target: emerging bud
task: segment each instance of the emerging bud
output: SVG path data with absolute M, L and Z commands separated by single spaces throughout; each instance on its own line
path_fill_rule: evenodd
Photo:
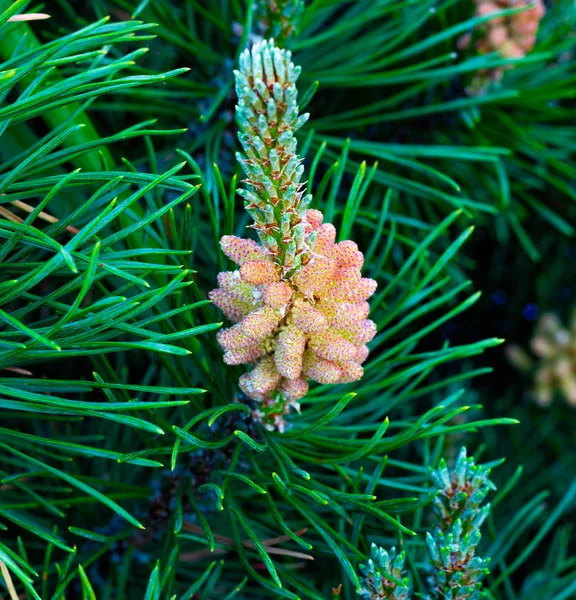
M 406 556 L 404 551 L 397 554 L 394 547 L 388 552 L 383 548 L 377 546 L 373 543 L 368 561 L 359 567 L 363 577 L 360 597 L 369 600 L 407 600 L 411 597 L 409 581 L 404 570 L 404 565 Z M 392 576 L 395 581 L 387 578 L 385 574 Z
M 446 533 L 438 531 L 433 535 L 427 532 L 426 541 L 432 565 L 432 574 L 429 578 L 430 587 L 433 591 L 431 598 L 441 600 L 448 598 L 458 599 L 463 598 L 480 598 L 480 591 L 482 587 L 482 579 L 491 572 L 487 567 L 490 559 L 483 559 L 474 555 L 481 538 L 480 530 L 475 530 L 467 534 L 463 533 L 461 520 L 457 520 Z
M 488 492 L 495 487 L 489 479 L 490 469 L 480 465 L 475 465 L 473 459 L 466 456 L 466 449 L 462 448 L 452 469 L 448 468 L 443 458 L 437 470 L 430 469 L 431 480 L 440 493 L 434 498 L 434 529 L 425 536 L 431 564 L 429 582 L 432 592 L 430 599 L 439 600 L 449 598 L 481 598 L 482 578 L 490 572 L 485 566 L 490 562 L 474 555 L 481 536 L 479 528 L 490 512 L 490 505 L 480 506 Z
M 496 489 L 494 485 L 489 478 L 490 470 L 481 465 L 475 465 L 474 458 L 468 458 L 466 454 L 466 448 L 462 448 L 458 456 L 453 469 L 447 467 L 446 462 L 442 459 L 438 468 L 429 472 L 434 485 L 440 492 L 434 500 L 435 521 L 438 527 L 446 531 L 458 518 L 461 522 L 461 526 L 466 532 L 479 528 L 490 512 L 490 505 L 479 507 L 490 491 Z

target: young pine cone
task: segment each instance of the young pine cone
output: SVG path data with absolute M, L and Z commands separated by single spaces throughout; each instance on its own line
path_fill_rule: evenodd
M 253 364 L 253 369 L 240 378 L 240 387 L 248 397 L 260 403 L 254 416 L 268 428 L 282 431 L 286 425 L 283 417 L 307 393 L 309 379 L 324 384 L 352 382 L 362 378 L 362 364 L 368 356 L 367 344 L 376 334 L 376 324 L 367 318 L 369 310 L 367 300 L 375 291 L 377 282 L 360 276 L 364 258 L 353 241 L 335 242 L 337 232 L 332 224 L 324 223 L 321 211 L 308 209 L 313 196 L 306 194 L 302 159 L 298 156 L 295 132 L 309 119 L 307 114 L 299 115 L 296 82 L 301 70 L 291 62 L 291 52 L 276 47 L 274 40 L 263 40 L 241 54 L 235 77 L 238 102 L 236 109 L 242 130 L 239 136 L 243 151 L 236 156 L 246 175 L 245 187 L 238 189 L 261 242 L 225 235 L 220 242 L 223 252 L 240 267 L 237 271 L 219 273 L 218 286 L 209 297 L 235 325 L 218 333 L 218 340 L 224 351 L 224 361 L 230 365 Z

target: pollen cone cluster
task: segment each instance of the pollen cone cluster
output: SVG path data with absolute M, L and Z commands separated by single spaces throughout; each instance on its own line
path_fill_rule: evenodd
M 540 22 L 546 11 L 543 0 L 475 0 L 477 7 L 476 16 L 486 16 L 506 9 L 531 7 L 526 10 L 507 16 L 495 17 L 483 25 L 484 31 L 482 36 L 476 43 L 476 48 L 481 55 L 496 52 L 504 58 L 522 58 L 532 50 L 536 42 L 536 38 Z M 476 73 L 468 92 L 473 95 L 483 94 L 491 83 L 499 83 L 507 67 L 499 67 L 491 70 L 482 70 Z M 468 48 L 473 37 L 469 34 L 460 39 L 458 46 L 462 49 Z
M 570 405 L 576 407 L 576 309 L 572 315 L 570 327 L 566 328 L 555 314 L 549 313 L 543 314 L 536 327 L 534 335 L 530 343 L 531 349 L 539 359 L 534 369 L 534 361 L 522 348 L 513 345 L 507 348 L 508 359 L 519 369 L 525 371 L 532 371 L 534 375 L 534 387 L 533 394 L 537 402 L 542 406 L 548 406 L 556 393 L 564 396 Z
M 550 314 L 543 315 L 539 322 L 534 336 L 531 342 L 531 349 L 540 359 L 540 363 L 535 372 L 535 397 L 542 406 L 550 403 L 555 392 L 560 392 L 566 399 L 570 405 L 576 407 L 576 310 L 572 316 L 570 328 L 565 328 L 556 315 Z
M 375 291 L 377 282 L 361 277 L 363 256 L 353 241 L 335 242 L 336 230 L 331 224 L 322 224 L 322 213 L 310 209 L 303 220 L 306 241 L 316 232 L 315 242 L 311 247 L 314 256 L 292 276 L 282 276 L 282 269 L 264 247 L 250 240 L 227 236 L 222 239 L 221 246 L 226 255 L 239 265 L 239 270 L 220 273 L 218 277 L 219 288 L 211 293 L 210 298 L 235 325 L 218 333 L 218 340 L 224 351 L 224 361 L 231 365 L 254 364 L 254 368 L 240 378 L 240 386 L 247 396 L 262 403 L 260 412 L 273 427 L 283 428 L 283 415 L 292 407 L 298 408 L 298 402 L 308 391 L 308 379 L 325 384 L 352 382 L 363 376 L 362 364 L 368 356 L 367 344 L 376 334 L 376 324 L 368 318 L 369 306 L 366 301 Z
M 307 117 L 298 115 L 296 81 L 299 71 L 290 60 L 290 53 L 276 48 L 273 41 L 263 41 L 242 54 L 236 80 L 238 99 L 237 111 L 244 130 L 240 138 L 245 154 L 237 156 L 247 175 L 246 188 L 237 191 L 243 196 L 261 242 L 225 235 L 221 241 L 222 250 L 240 268 L 218 274 L 219 287 L 211 292 L 210 298 L 235 325 L 218 333 L 218 340 L 224 351 L 224 361 L 230 365 L 249 364 L 254 367 L 240 378 L 240 387 L 247 396 L 260 404 L 256 416 L 270 429 L 284 430 L 284 416 L 307 393 L 309 379 L 324 384 L 352 382 L 362 378 L 362 364 L 368 356 L 367 344 L 376 334 L 376 324 L 367 318 L 369 310 L 367 300 L 375 291 L 377 282 L 362 277 L 363 256 L 353 241 L 336 242 L 336 231 L 333 225 L 324 222 L 321 211 L 306 208 L 311 200 L 301 181 L 304 169 L 297 154 L 294 133 Z

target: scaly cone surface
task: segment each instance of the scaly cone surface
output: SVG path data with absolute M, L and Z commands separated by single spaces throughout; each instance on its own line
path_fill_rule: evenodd
M 491 471 L 482 465 L 476 465 L 472 457 L 468 458 L 465 447 L 460 450 L 453 469 L 448 468 L 444 459 L 441 460 L 438 468 L 430 472 L 431 480 L 439 492 L 435 498 L 433 504 L 435 516 L 435 524 L 444 531 L 450 527 L 459 519 L 462 523 L 464 534 L 479 528 L 487 517 L 491 509 L 490 504 L 481 507 L 482 503 L 490 491 L 496 489 L 489 477 Z
M 409 583 L 404 570 L 404 565 L 406 556 L 404 551 L 397 554 L 394 547 L 388 552 L 372 543 L 370 557 L 366 564 L 360 565 L 360 570 L 363 576 L 360 597 L 369 600 L 407 600 L 411 597 Z M 396 581 L 392 581 L 388 576 L 392 577 Z
M 453 468 L 449 469 L 443 459 L 438 468 L 430 471 L 432 482 L 439 492 L 434 501 L 434 530 L 427 533 L 426 539 L 431 565 L 431 574 L 428 580 L 431 592 L 427 600 L 479 600 L 483 597 L 482 590 L 482 580 L 489 572 L 487 566 L 490 560 L 476 556 L 476 550 L 481 538 L 480 527 L 490 512 L 490 505 L 481 506 L 489 491 L 495 489 L 494 484 L 489 480 L 490 470 L 482 465 L 475 465 L 474 458 L 467 458 L 466 449 L 462 448 Z
M 238 135 L 245 154 L 238 153 L 237 157 L 246 175 L 246 188 L 237 191 L 245 199 L 245 206 L 255 223 L 252 227 L 257 230 L 262 243 L 285 272 L 296 269 L 311 256 L 305 238 L 305 212 L 312 199 L 311 194 L 305 194 L 303 181 L 304 167 L 297 153 L 297 143 L 294 133 L 309 119 L 309 114 L 299 115 L 296 82 L 301 70 L 290 61 L 292 53 L 276 48 L 272 39 L 255 44 L 250 53 L 247 49 L 240 55 L 240 70 L 235 72 L 238 103 L 236 109 L 243 132 Z
M 429 578 L 429 583 L 432 591 L 429 600 L 480 600 L 485 597 L 482 593 L 482 579 L 491 572 L 487 567 L 490 561 L 475 555 L 481 536 L 480 531 L 476 529 L 467 534 L 463 534 L 462 521 L 458 520 L 445 532 L 437 531 L 435 535 L 427 533 L 426 540 L 431 562 L 434 569 L 434 575 Z
M 219 273 L 218 286 L 209 297 L 235 325 L 218 333 L 218 340 L 224 351 L 224 361 L 230 365 L 253 364 L 253 369 L 241 377 L 240 386 L 246 395 L 260 404 L 254 415 L 270 429 L 285 430 L 284 416 L 292 408 L 299 409 L 298 401 L 308 393 L 308 379 L 325 384 L 352 382 L 363 377 L 362 364 L 368 356 L 367 344 L 376 334 L 376 324 L 367 318 L 369 311 L 367 300 L 376 290 L 376 281 L 361 276 L 364 257 L 353 241 L 336 242 L 336 231 L 333 225 L 324 222 L 321 211 L 307 208 L 313 198 L 303 190 L 304 168 L 298 155 L 294 132 L 307 120 L 308 115 L 299 116 L 296 84 L 300 69 L 292 64 L 290 52 L 277 48 L 272 40 L 260 42 L 240 56 L 240 70 L 235 72 L 238 98 L 237 113 L 244 131 L 239 136 L 245 153 L 237 156 L 246 174 L 245 188 L 239 190 L 262 243 L 225 235 L 220 242 L 223 252 L 240 267 L 237 271 Z

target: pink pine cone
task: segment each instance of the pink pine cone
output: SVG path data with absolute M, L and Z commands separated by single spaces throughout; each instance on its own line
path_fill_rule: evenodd
M 488 16 L 506 9 L 531 7 L 524 11 L 510 15 L 494 17 L 482 25 L 483 35 L 476 44 L 476 48 L 479 54 L 485 54 L 496 52 L 502 57 L 520 59 L 532 50 L 536 43 L 536 38 L 540 22 L 546 11 L 543 0 L 476 0 L 476 16 Z M 471 85 L 468 90 L 468 94 L 477 95 L 484 94 L 490 84 L 499 82 L 505 71 L 511 69 L 513 64 L 488 70 L 481 70 L 476 73 Z M 472 37 L 468 32 L 459 41 L 458 46 L 462 49 L 469 48 Z
M 288 399 L 296 401 L 302 398 L 307 394 L 309 387 L 307 380 L 301 376 L 295 379 L 283 379 L 278 388 L 281 395 Z
M 327 329 L 328 325 L 328 320 L 326 316 L 323 312 L 306 301 L 300 298 L 295 301 L 292 307 L 291 316 L 293 322 L 297 326 L 304 332 L 308 334 L 316 334 L 321 333 Z
M 312 233 L 316 236 L 312 258 L 295 273 L 283 273 L 264 248 L 255 242 L 230 236 L 223 237 L 222 247 L 226 254 L 240 266 L 240 271 L 219 273 L 218 278 L 219 287 L 209 297 L 237 325 L 219 332 L 217 338 L 225 352 L 224 359 L 228 364 L 254 364 L 253 369 L 241 377 L 240 387 L 247 396 L 261 403 L 261 411 L 268 411 L 268 423 L 278 428 L 290 406 L 298 408 L 298 401 L 307 394 L 308 387 L 307 378 L 322 384 L 348 383 L 360 379 L 363 374 L 362 364 L 368 356 L 367 344 L 376 334 L 376 324 L 367 318 L 369 311 L 367 300 L 376 290 L 376 281 L 361 276 L 364 258 L 355 243 L 349 240 L 336 243 L 336 230 L 331 224 L 323 223 L 323 214 L 317 210 L 308 210 L 304 219 L 306 240 Z M 278 405 L 278 399 L 286 403 Z
M 322 225 L 323 221 L 323 214 L 321 211 L 314 209 L 309 209 L 306 214 L 306 221 L 308 225 L 311 230 L 316 230 Z
M 277 337 L 277 343 L 274 355 L 274 360 L 277 368 L 281 375 L 289 379 L 295 379 L 300 376 L 302 368 L 302 359 L 307 340 L 305 333 L 295 325 L 288 325 L 280 331 Z
M 262 285 L 275 282 L 280 280 L 280 273 L 278 267 L 274 263 L 261 260 L 248 260 L 242 264 L 240 271 L 240 275 L 243 281 L 250 284 L 258 285 Z
M 219 307 L 227 318 L 234 323 L 237 323 L 250 313 L 251 309 L 251 305 L 236 298 L 222 288 L 218 288 L 209 292 L 209 298 L 215 305 Z
M 220 244 L 223 252 L 234 262 L 240 266 L 249 260 L 266 260 L 267 256 L 263 248 L 255 241 L 248 239 L 239 238 L 235 236 L 227 235 L 221 238 Z
M 280 281 L 281 282 L 273 282 L 266 286 L 265 287 L 262 293 L 263 302 L 267 305 L 276 308 L 281 308 L 287 305 L 290 301 L 294 292 L 292 288 L 288 283 Z

